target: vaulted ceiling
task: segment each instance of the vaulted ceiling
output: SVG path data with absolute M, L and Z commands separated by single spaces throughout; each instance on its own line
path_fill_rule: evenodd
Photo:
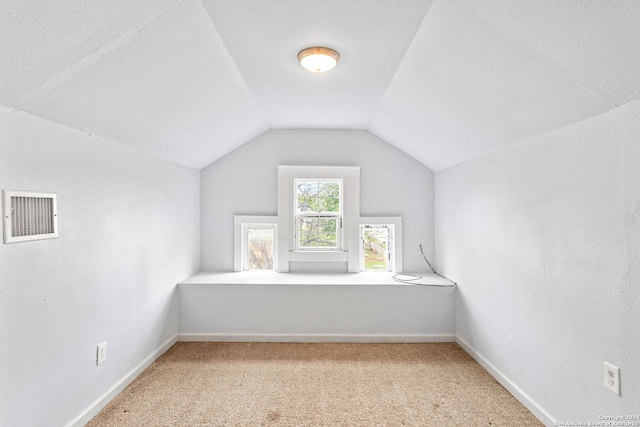
M 0 5 L 0 104 L 199 169 L 269 129 L 366 129 L 436 170 L 576 122 L 640 98 L 640 1 L 632 0 L 355 0 L 245 0 L 73 0 L 46 2 L 11 0 Z M 341 56 L 338 66 L 330 72 L 315 75 L 301 68 L 295 56 L 302 48 L 321 45 L 336 49 Z

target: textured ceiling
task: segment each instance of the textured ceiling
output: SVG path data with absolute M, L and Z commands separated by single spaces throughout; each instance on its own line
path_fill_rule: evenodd
M 0 5 L 0 104 L 199 169 L 269 129 L 307 128 L 320 129 L 366 129 L 436 170 L 576 122 L 640 98 L 640 2 L 635 0 L 537 0 L 517 3 L 512 0 L 352 0 L 242 1 L 220 0 L 137 0 L 32 2 L 13 0 Z M 328 74 L 313 74 L 302 69 L 296 61 L 297 51 L 312 45 L 326 45 L 341 52 L 340 64 Z

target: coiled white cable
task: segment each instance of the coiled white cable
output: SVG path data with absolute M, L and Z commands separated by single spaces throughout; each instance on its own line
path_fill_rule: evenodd
M 450 284 L 442 284 L 418 283 L 417 281 L 422 279 L 425 277 L 417 275 L 406 273 L 396 275 L 392 276 L 393 280 L 403 283 L 411 284 L 420 286 L 431 287 L 435 287 L 444 288 L 453 287 L 457 285 L 457 283 L 440 274 L 436 272 L 424 254 L 421 243 L 419 246 L 421 254 L 429 266 L 433 273 L 442 278 L 452 283 Z M 400 276 L 407 276 L 410 278 L 403 278 Z

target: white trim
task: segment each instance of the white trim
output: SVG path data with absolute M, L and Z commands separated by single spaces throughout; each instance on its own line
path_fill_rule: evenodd
M 306 262 L 348 262 L 348 253 L 341 251 L 314 251 L 314 257 L 311 259 L 309 259 L 308 254 L 310 252 L 297 252 L 293 251 L 288 254 L 289 261 L 297 262 L 295 261 Z
M 178 335 L 175 335 L 161 345 L 139 364 L 116 383 L 104 394 L 69 422 L 65 427 L 81 427 L 85 425 L 94 417 L 112 400 L 128 386 L 133 381 L 149 366 L 178 341 Z
M 359 170 L 362 168 L 359 166 L 338 166 L 316 165 L 277 165 L 278 169 L 295 171 L 300 170 L 305 171 L 314 171 L 310 174 L 319 173 L 324 174 L 320 177 L 332 178 L 335 171 L 342 171 L 345 173 L 349 173 L 355 170 Z
M 307 343 L 395 343 L 419 343 L 442 342 L 455 342 L 456 338 L 455 334 L 273 334 L 211 333 L 178 333 L 178 341 L 185 342 L 284 342 Z
M 350 274 L 359 272 L 359 254 L 358 223 L 360 216 L 360 166 L 300 166 L 278 165 L 278 272 L 289 272 L 290 254 L 294 253 L 295 247 L 295 240 L 293 235 L 294 217 L 293 185 L 296 178 L 309 178 L 320 179 L 324 178 L 341 179 L 343 183 L 342 193 L 342 213 L 343 217 L 342 232 L 342 251 L 347 253 L 347 270 Z M 318 255 L 316 251 L 303 251 L 303 256 L 307 262 L 318 261 L 324 255 Z
M 293 222 L 293 231 L 294 251 L 306 252 L 309 251 L 343 251 L 344 245 L 342 228 L 344 204 L 344 180 L 331 178 L 302 178 L 294 177 L 291 191 L 293 191 L 292 199 L 295 204 L 291 207 L 296 207 L 295 211 L 292 216 Z M 297 212 L 298 186 L 301 181 L 312 182 L 332 182 L 338 184 L 339 190 L 339 212 Z M 304 247 L 300 245 L 299 224 L 300 220 L 305 218 L 332 219 L 336 221 L 336 247 Z
M 274 252 L 273 256 L 274 268 L 277 272 L 278 252 L 278 233 L 277 229 L 278 223 L 278 216 L 263 216 L 241 215 L 234 215 L 234 272 L 240 272 L 244 270 L 243 262 L 242 262 L 245 257 L 244 254 L 246 248 L 244 244 L 246 240 L 245 236 L 247 229 L 251 226 L 269 225 L 274 227 Z
M 423 277 L 409 282 L 398 282 L 392 278 L 397 273 L 387 272 L 362 272 L 354 274 L 342 273 L 282 273 L 274 271 L 221 272 L 215 271 L 213 272 L 200 272 L 180 282 L 180 286 L 252 285 L 277 286 L 380 286 L 407 287 L 415 287 L 421 284 L 439 284 L 446 285 L 451 283 L 431 272 L 411 272 Z M 453 293 L 457 292 L 455 287 L 441 289 L 440 294 L 448 289 Z
M 526 393 L 473 347 L 460 336 L 456 336 L 456 342 L 492 376 L 536 417 L 547 426 L 555 426 L 557 421 Z
M 395 273 L 403 273 L 403 265 L 402 246 L 403 242 L 402 237 L 403 234 L 402 229 L 402 217 L 398 216 L 393 217 L 360 217 L 358 228 L 364 225 L 385 225 L 392 226 L 393 230 L 393 246 L 390 250 L 393 258 L 392 263 L 393 264 L 392 271 Z M 359 267 L 360 265 L 360 260 L 363 256 L 362 251 L 363 250 L 361 242 L 359 240 Z

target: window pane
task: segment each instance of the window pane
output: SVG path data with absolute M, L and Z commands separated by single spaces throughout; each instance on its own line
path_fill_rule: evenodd
M 337 248 L 337 218 L 300 218 L 298 226 L 299 243 L 299 247 Z
M 274 229 L 256 229 L 248 228 L 249 254 L 249 270 L 273 270 L 273 257 Z
M 306 212 L 310 211 L 315 212 L 314 208 L 315 206 L 315 199 L 304 197 L 299 197 L 298 200 L 298 212 Z
M 337 182 L 325 181 L 321 181 L 319 184 L 319 197 L 332 197 L 337 198 L 339 195 L 339 185 Z
M 297 212 L 340 212 L 340 183 L 334 180 L 328 181 L 315 180 L 311 181 L 307 180 L 296 180 L 297 192 L 297 208 Z
M 297 184 L 297 199 L 298 211 L 317 211 L 317 204 L 316 206 L 318 195 L 318 181 L 299 181 Z
M 314 181 L 298 181 L 297 188 L 298 186 L 298 194 L 309 197 L 316 196 L 318 192 L 318 182 Z
M 388 270 L 389 253 L 388 246 L 388 228 L 384 227 L 379 228 L 365 228 L 363 233 L 364 255 L 364 271 L 384 271 Z
M 322 199 L 321 211 L 326 212 L 338 212 L 340 211 L 339 200 L 338 198 L 324 198 L 326 199 Z

